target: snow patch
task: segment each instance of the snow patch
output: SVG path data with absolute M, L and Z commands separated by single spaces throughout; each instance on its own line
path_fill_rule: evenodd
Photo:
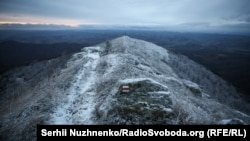
M 151 82 L 152 83 L 160 85 L 163 87 L 168 89 L 168 87 L 150 78 L 129 78 L 131 79 L 126 79 L 119 81 L 123 84 L 132 83 L 136 83 L 140 81 L 144 81 L 147 80 Z
M 199 85 L 195 83 L 188 80 L 183 79 L 183 83 L 189 87 L 196 88 L 196 89 L 200 89 Z
M 219 121 L 219 124 L 225 125 L 234 124 L 245 124 L 243 120 L 237 119 L 226 119 Z
M 168 91 L 156 91 L 154 92 L 149 92 L 149 94 L 157 94 L 170 95 L 170 92 Z
M 163 108 L 163 110 L 170 113 L 171 112 L 172 112 L 174 111 L 170 108 Z

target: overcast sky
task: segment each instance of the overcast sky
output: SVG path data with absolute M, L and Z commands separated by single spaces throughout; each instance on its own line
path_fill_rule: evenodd
M 212 27 L 217 28 L 221 27 L 248 30 L 250 23 L 250 0 L 0 0 L 0 23 L 19 23 L 26 24 L 24 23 L 38 24 L 54 24 L 75 26 L 82 25 L 126 25 L 146 26 L 189 27 L 201 28 Z

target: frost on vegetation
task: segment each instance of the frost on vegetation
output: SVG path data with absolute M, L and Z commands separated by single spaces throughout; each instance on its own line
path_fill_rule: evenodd
M 191 60 L 185 56 L 171 52 L 170 54 L 169 52 L 169 59 L 172 60 L 168 62 L 168 64 L 181 79 L 184 79 L 197 84 L 201 88 L 197 89 L 193 89 L 199 93 L 201 93 L 198 91 L 202 90 L 203 96 L 210 96 L 210 98 L 217 100 L 222 103 L 231 107 L 232 108 L 249 113 L 250 113 L 250 104 L 241 97 L 243 97 L 241 93 L 237 92 L 237 91 L 234 87 L 218 76 L 207 69 L 203 66 Z M 192 88 L 198 88 L 196 86 Z

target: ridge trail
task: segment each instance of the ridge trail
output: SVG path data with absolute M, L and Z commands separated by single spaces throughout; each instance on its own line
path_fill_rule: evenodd
M 95 92 L 92 88 L 93 83 L 95 82 L 96 76 L 94 69 L 96 68 L 98 61 L 99 57 L 100 57 L 98 52 L 92 53 L 88 51 L 86 55 L 82 57 L 87 57 L 87 61 L 88 60 L 78 72 L 75 77 L 67 95 L 66 101 L 64 101 L 59 105 L 57 107 L 55 111 L 51 116 L 51 120 L 50 120 L 52 124 L 94 124 L 94 122 L 92 119 L 92 114 L 95 107 L 94 106 Z

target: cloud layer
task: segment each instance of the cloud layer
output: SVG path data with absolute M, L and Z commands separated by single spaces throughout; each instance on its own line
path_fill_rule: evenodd
M 39 1 L 29 0 L 2 0 L 0 3 L 0 22 L 15 22 L 38 23 L 54 24 L 77 25 L 87 24 L 110 25 L 121 25 L 156 26 L 172 26 L 176 27 L 180 26 L 184 27 L 188 26 L 198 28 L 217 27 L 244 26 L 244 27 L 250 24 L 250 0 L 173 0 L 121 0 L 123 1 L 115 0 L 43 0 Z

